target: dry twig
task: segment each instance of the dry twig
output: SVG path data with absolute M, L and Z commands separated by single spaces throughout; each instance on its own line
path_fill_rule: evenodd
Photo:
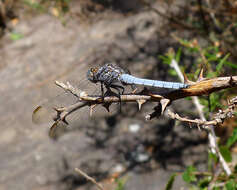
M 94 184 L 95 184 L 98 189 L 100 190 L 104 190 L 103 186 L 97 182 L 96 181 L 95 179 L 89 176 L 84 172 L 78 168 L 75 168 L 75 171 L 79 174 L 86 178 L 86 179 L 90 181 Z
M 237 96 L 233 98 L 229 101 L 229 103 L 228 108 L 224 110 L 218 110 L 220 111 L 213 116 L 213 120 L 209 121 L 201 120 L 202 119 L 197 119 L 191 120 L 193 119 L 184 118 L 180 116 L 176 113 L 172 112 L 173 111 L 168 110 L 168 114 L 172 119 L 176 119 L 180 121 L 185 122 L 192 124 L 197 124 L 195 125 L 201 126 L 205 128 L 206 128 L 212 125 L 217 126 L 224 123 L 222 122 L 226 121 L 225 120 L 234 116 L 234 110 L 236 106 L 237 108 Z

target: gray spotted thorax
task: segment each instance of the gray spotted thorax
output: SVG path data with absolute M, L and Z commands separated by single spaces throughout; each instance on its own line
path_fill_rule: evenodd
M 89 80 L 94 83 L 101 82 L 106 85 L 108 86 L 112 84 L 117 82 L 121 82 L 119 79 L 121 75 L 126 73 L 123 69 L 113 64 L 105 64 L 105 65 L 99 68 L 92 68 L 88 70 L 87 75 L 88 80 Z

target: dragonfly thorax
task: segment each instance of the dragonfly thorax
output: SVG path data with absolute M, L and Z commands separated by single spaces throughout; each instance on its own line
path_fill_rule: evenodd
M 105 65 L 99 68 L 92 68 L 88 70 L 87 75 L 88 80 L 94 83 L 100 82 L 106 85 L 106 86 L 110 86 L 110 85 L 119 81 L 121 75 L 125 73 L 125 71 L 119 67 L 115 65 L 111 64 L 105 64 Z

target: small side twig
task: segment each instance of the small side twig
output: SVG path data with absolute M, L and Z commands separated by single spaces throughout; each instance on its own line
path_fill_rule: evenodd
M 223 110 L 219 110 L 219 112 L 218 113 L 214 115 L 213 120 L 209 121 L 203 120 L 204 119 L 199 119 L 191 120 L 193 119 L 184 118 L 180 116 L 176 113 L 172 112 L 173 111 L 168 110 L 168 114 L 172 119 L 176 119 L 180 121 L 186 122 L 198 125 L 199 126 L 203 126 L 205 128 L 212 125 L 216 126 L 221 124 L 227 119 L 233 117 L 234 113 L 234 109 L 237 105 L 237 96 L 231 100 L 229 105 L 227 109 Z
M 168 114 L 172 119 L 176 119 L 183 122 L 186 122 L 198 125 L 198 126 L 202 126 L 205 128 L 212 125 L 217 126 L 221 124 L 227 119 L 233 117 L 234 113 L 235 106 L 236 108 L 237 106 L 237 96 L 233 98 L 229 101 L 229 103 L 228 108 L 224 110 L 218 110 L 220 111 L 213 116 L 213 120 L 209 121 L 208 121 L 201 119 L 197 119 L 191 120 L 193 119 L 184 118 L 180 116 L 176 113 L 172 112 L 173 111 L 168 110 Z
M 214 24 L 216 28 L 219 28 L 219 25 L 217 20 L 215 16 L 215 13 L 212 11 L 211 11 L 207 13 L 211 14 L 210 15 L 211 19 L 212 19 Z M 210 4 L 210 0 L 206 0 L 207 6 L 210 7 L 211 3 Z
M 84 172 L 78 168 L 75 168 L 75 170 L 76 172 L 84 177 L 91 182 L 96 185 L 96 187 L 100 190 L 105 190 L 102 185 L 98 183 L 95 179 L 91 177 Z
M 60 87 L 64 89 L 64 90 L 69 92 L 71 93 L 77 97 L 79 97 L 79 98 L 83 96 L 87 96 L 87 93 L 86 92 L 81 90 L 77 88 L 75 88 L 68 82 L 65 84 L 61 82 L 57 81 L 55 81 L 55 84 Z

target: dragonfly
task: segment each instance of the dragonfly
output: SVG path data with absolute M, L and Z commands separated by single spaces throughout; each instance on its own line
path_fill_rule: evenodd
M 106 64 L 99 67 L 90 67 L 85 75 L 87 82 L 91 83 L 100 83 L 101 85 L 100 91 L 96 88 L 97 92 L 92 92 L 92 96 L 97 94 L 93 94 L 99 92 L 102 98 L 112 92 L 119 98 L 121 94 L 124 94 L 125 88 L 126 86 L 130 85 L 134 91 L 137 85 L 154 87 L 159 88 L 167 88 L 175 90 L 189 87 L 188 85 L 183 83 L 162 81 L 147 79 L 139 78 L 134 76 L 130 74 L 129 70 L 124 69 L 115 64 L 111 63 Z M 37 124 L 44 123 L 44 121 L 48 121 L 55 117 L 55 107 L 60 107 L 61 103 L 65 101 L 64 99 L 68 99 L 73 100 L 71 104 L 75 104 L 78 100 L 76 97 L 69 93 L 63 93 L 63 96 L 56 97 L 55 99 L 47 101 L 39 106 L 33 111 L 32 118 L 33 122 Z M 81 113 L 74 112 L 71 116 L 72 123 L 75 120 L 88 121 L 89 117 L 84 118 L 80 116 L 84 115 L 89 116 L 89 108 L 85 106 L 83 109 L 80 109 Z M 55 135 L 53 134 L 56 133 L 56 129 L 60 129 L 65 128 L 67 124 L 66 122 L 58 121 L 56 120 L 50 130 L 49 134 L 52 139 Z M 120 101 L 119 106 L 115 104 L 114 108 L 111 109 L 114 114 L 117 110 L 121 110 L 121 103 Z M 97 113 L 101 113 L 103 108 L 99 108 L 101 109 L 97 109 Z M 84 90 L 83 88 L 81 89 L 81 85 L 78 85 L 78 89 Z M 116 94 L 111 90 L 114 89 L 118 92 Z M 107 90 L 104 94 L 104 86 Z M 55 101 L 57 103 L 51 103 Z
M 138 85 L 163 88 L 175 89 L 179 89 L 186 88 L 190 85 L 186 84 L 177 82 L 169 82 L 165 81 L 153 80 L 141 78 L 136 77 L 132 75 L 127 71 L 114 64 L 105 64 L 104 66 L 97 68 L 99 67 L 92 68 L 88 70 L 87 75 L 88 80 L 94 83 L 101 82 L 99 83 L 104 84 L 107 89 L 113 88 L 117 90 L 122 89 L 123 92 L 124 90 L 123 84 L 124 85 L 132 85 L 134 88 L 134 85 Z M 118 82 L 122 83 L 120 84 L 122 85 L 117 85 Z

